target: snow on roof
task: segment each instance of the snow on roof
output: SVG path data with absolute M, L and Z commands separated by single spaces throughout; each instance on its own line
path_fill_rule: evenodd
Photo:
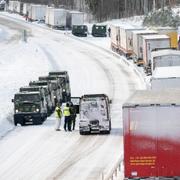
M 143 35 L 143 39 L 169 39 L 169 36 L 165 35 L 161 35 L 157 34 L 159 35 L 153 34 L 155 35 Z
M 157 67 L 154 71 L 152 77 L 152 79 L 156 79 L 167 78 L 179 78 L 180 76 L 180 66 L 170 66 L 166 67 Z
M 155 57 L 162 56 L 173 55 L 180 56 L 180 51 L 178 50 L 169 49 L 166 49 L 162 50 L 154 51 L 151 53 L 151 57 L 153 58 Z
M 84 14 L 84 12 L 76 11 L 70 11 L 71 14 Z
M 149 34 L 147 33 L 151 34 L 154 33 L 158 33 L 158 32 L 154 30 L 149 30 L 147 29 L 143 30 L 144 29 L 140 30 L 133 31 L 133 34 Z
M 164 89 L 162 90 L 139 90 L 135 91 L 135 92 L 123 105 L 123 107 L 142 106 L 146 106 L 156 105 L 169 105 L 173 104 L 180 105 L 180 89 Z

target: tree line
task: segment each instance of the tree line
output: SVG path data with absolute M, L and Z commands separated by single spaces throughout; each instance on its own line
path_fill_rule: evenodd
M 167 6 L 173 7 L 174 6 L 180 4 L 180 0 L 23 0 L 24 2 L 35 3 L 45 4 L 49 5 L 54 4 L 56 8 L 57 7 L 64 7 L 68 9 L 72 9 L 79 10 L 87 12 L 91 12 L 96 20 L 100 22 L 106 20 L 119 18 L 128 17 L 136 15 L 141 15 L 146 14 L 154 9 L 158 9 Z

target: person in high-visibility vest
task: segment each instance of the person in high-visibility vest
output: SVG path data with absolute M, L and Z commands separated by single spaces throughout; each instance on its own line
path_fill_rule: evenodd
M 56 131 L 60 131 L 61 121 L 62 115 L 62 111 L 59 103 L 57 103 L 57 105 L 55 109 L 55 113 L 56 119 L 55 129 Z
M 64 120 L 64 130 L 67 131 L 67 127 L 68 127 L 68 131 L 71 131 L 71 127 L 70 126 L 71 122 L 70 113 L 69 103 L 67 103 L 63 110 Z

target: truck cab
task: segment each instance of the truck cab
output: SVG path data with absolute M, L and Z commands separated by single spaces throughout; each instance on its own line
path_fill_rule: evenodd
M 92 36 L 97 37 L 107 37 L 107 29 L 106 25 L 98 25 L 94 24 L 92 28 Z
M 72 34 L 79 37 L 87 37 L 88 31 L 88 29 L 86 25 L 73 25 L 72 30 Z
M 20 92 L 15 94 L 13 99 L 12 102 L 14 102 L 14 124 L 17 125 L 18 123 L 22 125 L 29 124 L 42 124 L 42 123 L 47 117 L 47 109 L 46 102 L 42 96 L 40 92 L 36 91 L 37 92 Z
M 110 101 L 107 95 L 103 94 L 89 94 L 81 97 L 80 102 L 80 115 L 79 130 L 81 135 L 89 133 L 105 133 L 109 134 L 111 130 L 111 126 L 110 109 Z
M 52 77 L 58 78 L 60 85 L 61 88 L 62 86 L 62 102 L 67 102 L 71 100 L 71 94 L 70 83 L 69 76 L 67 71 L 57 71 L 55 72 L 49 72 L 49 76 Z

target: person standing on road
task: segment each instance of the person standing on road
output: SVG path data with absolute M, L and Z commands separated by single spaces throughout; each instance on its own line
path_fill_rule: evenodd
M 55 110 L 56 122 L 55 129 L 56 131 L 60 131 L 61 121 L 62 115 L 62 111 L 59 103 L 57 103 Z
M 72 130 L 75 130 L 76 114 L 76 110 L 72 102 L 70 108 L 71 122 L 72 127 L 73 125 Z
M 67 103 L 63 110 L 64 120 L 64 130 L 67 131 L 67 127 L 68 127 L 68 131 L 71 131 L 71 125 L 70 112 L 69 103 Z

